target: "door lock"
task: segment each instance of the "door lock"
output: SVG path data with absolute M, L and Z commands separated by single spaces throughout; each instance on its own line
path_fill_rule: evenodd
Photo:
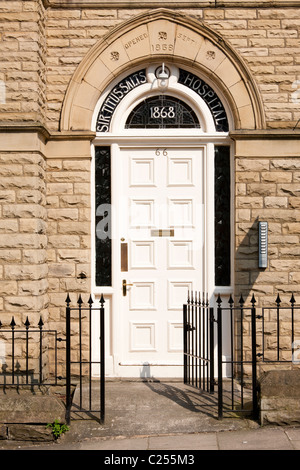
M 129 284 L 125 282 L 127 281 L 124 279 L 123 278 L 122 284 L 123 292 L 123 296 L 126 296 L 127 294 L 127 286 L 133 286 L 133 284 Z

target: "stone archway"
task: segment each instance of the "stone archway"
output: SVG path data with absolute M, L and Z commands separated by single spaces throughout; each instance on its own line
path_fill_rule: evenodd
M 264 113 L 258 90 L 245 64 L 232 48 L 218 35 L 213 32 L 203 24 L 165 9 L 158 9 L 139 16 L 116 28 L 95 45 L 78 67 L 70 83 L 64 102 L 61 116 L 60 131 L 90 131 L 94 109 L 101 95 L 107 86 L 111 82 L 119 75 L 141 63 L 150 62 L 164 59 L 173 62 L 178 62 L 192 69 L 212 82 L 222 95 L 232 112 L 235 129 L 247 129 L 251 130 L 264 128 Z

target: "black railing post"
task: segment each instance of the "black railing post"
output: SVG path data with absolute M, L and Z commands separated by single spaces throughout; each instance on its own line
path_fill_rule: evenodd
M 214 393 L 214 311 L 213 307 L 209 307 L 209 338 L 210 351 L 209 355 L 210 359 L 210 373 L 209 371 L 210 377 L 210 393 Z
M 222 312 L 221 305 L 222 301 L 219 294 L 217 301 L 218 306 L 217 309 L 217 316 L 218 344 L 218 418 L 221 419 L 223 418 L 223 391 L 222 362 Z
M 294 356 L 294 347 L 295 349 L 294 340 L 294 306 L 296 301 L 293 294 L 293 292 L 290 300 L 291 306 L 291 314 L 292 332 L 291 344 L 292 350 L 292 359 Z
M 70 342 L 71 338 L 70 337 L 71 333 L 70 324 L 70 298 L 68 293 L 66 300 L 66 420 L 67 424 L 70 424 L 70 420 L 71 398 L 71 346 Z
M 38 325 L 40 333 L 39 334 L 39 345 L 40 349 L 39 358 L 39 383 L 42 384 L 42 372 L 43 366 L 42 362 L 43 350 L 43 331 L 42 331 L 44 323 L 43 322 L 42 318 L 41 316 Z
M 194 313 L 196 306 L 194 309 L 194 293 L 192 290 L 191 295 L 191 316 L 189 320 L 190 326 L 190 331 L 191 333 L 189 339 L 190 337 L 190 349 L 189 353 L 191 350 L 191 363 L 192 381 L 192 385 L 194 385 L 194 327 Z
M 92 410 L 92 331 L 93 311 L 93 307 L 92 309 L 93 302 L 91 293 L 88 301 L 89 307 L 89 410 Z M 82 406 L 82 401 L 81 399 L 80 406 L 81 408 Z M 101 331 L 100 333 L 99 337 L 100 336 L 101 336 Z M 82 388 L 81 390 L 81 395 L 82 393 Z M 101 381 L 101 377 L 100 375 L 100 379 Z M 79 372 L 82 373 L 82 371 Z M 101 342 L 101 337 L 100 339 Z
M 79 396 L 80 404 L 80 409 L 82 409 L 82 401 L 83 397 L 82 388 L 82 307 L 83 301 L 81 295 L 80 293 L 77 301 L 78 307 L 78 331 L 79 351 L 79 392 L 80 398 Z
M 279 294 L 278 294 L 275 303 L 276 301 L 277 307 L 277 360 L 279 363 L 280 357 L 280 306 L 281 300 Z
M 101 365 L 100 378 L 101 381 L 100 386 L 100 420 L 103 424 L 105 417 L 105 312 L 104 305 L 105 301 L 102 293 L 100 301 L 101 308 L 100 306 L 100 362 L 101 360 L 100 367 Z
M 29 374 L 29 329 L 30 323 L 28 317 L 28 315 L 24 324 L 26 329 L 26 342 L 25 346 L 26 356 L 26 384 L 28 384 Z
M 241 294 L 239 302 L 240 306 L 240 371 L 241 391 L 241 405 L 243 409 L 244 403 L 244 345 L 243 336 L 244 332 L 243 328 L 244 316 L 244 303 L 245 303 L 242 295 Z
M 229 318 L 230 324 L 230 346 L 231 366 L 231 395 L 232 409 L 234 406 L 234 363 L 235 365 L 234 356 L 234 329 L 233 320 L 234 322 L 233 315 L 233 308 L 234 302 L 231 294 L 228 302 L 229 304 L 230 320 Z
M 256 301 L 253 293 L 251 301 L 252 305 L 251 312 L 251 320 L 252 352 L 252 395 L 253 411 L 253 415 L 254 419 L 258 419 L 258 410 L 257 387 L 257 357 L 256 346 L 257 348 L 256 341 L 256 309 L 255 305 Z
M 14 384 L 15 374 L 15 328 L 16 324 L 14 318 L 13 316 L 10 324 L 12 336 L 12 384 Z
M 187 363 L 186 371 L 187 375 L 187 383 L 190 384 L 191 374 L 191 352 L 190 327 L 191 307 L 190 291 L 189 293 L 188 291 L 187 307 L 187 311 L 186 332 L 186 340 L 187 344 L 186 348 L 187 354 L 186 353 Z
M 183 342 L 184 362 L 184 382 L 186 385 L 187 381 L 187 304 L 184 304 L 183 307 Z

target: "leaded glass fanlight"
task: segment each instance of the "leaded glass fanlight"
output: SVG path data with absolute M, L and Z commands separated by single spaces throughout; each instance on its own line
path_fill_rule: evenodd
M 181 100 L 172 96 L 162 95 L 148 98 L 137 105 L 135 109 L 130 113 L 125 126 L 128 129 L 151 129 L 186 128 L 199 128 L 201 127 L 196 113 L 191 108 L 191 107 Z

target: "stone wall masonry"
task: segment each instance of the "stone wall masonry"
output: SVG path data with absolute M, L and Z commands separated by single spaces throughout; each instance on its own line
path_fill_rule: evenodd
M 0 0 L 0 77 L 1 85 L 0 108 L 0 121 L 38 121 L 43 122 L 45 118 L 45 58 L 46 48 L 45 25 L 45 12 L 42 0 L 20 1 L 12 1 Z
M 2 94 L 0 101 L 0 119 L 8 121 L 45 121 L 50 130 L 58 130 L 62 103 L 73 73 L 91 48 L 109 32 L 123 22 L 145 11 L 144 9 L 106 8 L 55 8 L 45 8 L 43 0 L 13 1 L 0 0 L 0 75 Z M 300 29 L 299 9 L 290 7 L 280 8 L 256 8 L 200 8 L 198 4 L 195 8 L 174 7 L 178 13 L 198 20 L 228 41 L 242 57 L 248 66 L 260 90 L 264 105 L 267 124 L 269 128 L 294 128 L 299 118 L 299 84 L 300 62 L 298 57 L 300 48 L 299 27 Z
M 43 0 L 0 0 L 0 120 L 20 125 L 30 121 L 44 122 L 50 132 L 45 153 L 32 141 L 31 151 L 27 150 L 29 132 L 14 143 L 13 138 L 0 140 L 0 302 L 1 322 L 10 321 L 12 313 L 24 322 L 27 315 L 35 322 L 42 314 L 50 327 L 64 328 L 65 300 L 67 292 L 89 293 L 91 273 L 91 202 L 90 143 L 87 136 L 84 150 L 80 142 L 72 141 L 72 133 L 64 139 L 59 134 L 62 105 L 71 79 L 78 66 L 96 43 L 123 22 L 145 12 L 145 9 L 105 8 L 46 8 Z M 300 177 L 299 140 L 269 142 L 267 138 L 257 142 L 256 150 L 251 153 L 249 142 L 237 149 L 235 161 L 235 292 L 248 300 L 254 291 L 261 305 L 273 303 L 279 291 L 286 302 L 292 291 L 300 302 L 300 200 L 299 183 Z M 174 5 L 174 11 L 198 20 L 226 39 L 246 63 L 261 93 L 268 130 L 295 129 L 299 121 L 300 79 L 300 17 L 298 8 L 258 8 L 217 8 L 201 7 L 195 2 L 196 7 L 185 9 Z M 269 264 L 265 270 L 258 269 L 258 242 L 257 225 L 259 220 L 267 220 L 269 224 Z M 86 273 L 86 280 L 79 277 L 81 272 Z
M 236 292 L 249 297 L 253 292 L 259 297 L 262 304 L 273 304 L 278 292 L 283 293 L 282 297 L 288 302 L 291 298 L 285 298 L 284 292 L 287 296 L 293 292 L 296 298 L 300 299 L 300 289 L 298 284 L 300 268 L 299 236 L 300 232 L 299 189 L 297 183 L 298 176 L 299 158 L 254 158 L 238 157 L 235 164 L 236 176 L 236 224 L 236 270 L 235 274 Z M 267 269 L 258 269 L 258 221 L 268 220 L 269 228 L 269 260 Z
M 2 97 L 0 101 L 0 119 L 12 121 L 43 121 L 52 130 L 58 130 L 61 110 L 64 97 L 72 76 L 80 63 L 93 46 L 109 32 L 123 22 L 145 11 L 144 9 L 106 8 L 45 8 L 43 0 L 17 1 L 8 2 L 0 0 L 0 78 L 2 85 Z M 282 8 L 228 8 L 201 8 L 197 7 L 187 9 L 173 6 L 178 13 L 198 20 L 228 41 L 246 62 L 259 88 L 264 104 L 267 125 L 271 128 L 294 128 L 299 118 L 299 85 L 300 63 L 298 58 L 300 48 L 299 27 L 300 29 L 299 9 L 290 7 Z
M 65 300 L 67 292 L 75 292 L 82 293 L 90 291 L 91 260 L 90 256 L 91 240 L 91 211 L 90 158 L 71 158 L 66 156 L 47 159 L 47 198 L 48 220 L 48 238 L 49 294 L 49 320 L 57 325 L 57 321 L 61 321 L 64 317 Z M 86 275 L 86 279 L 81 279 L 77 276 L 83 271 Z
M 47 278 L 48 270 L 46 262 L 47 231 L 46 210 L 45 164 L 44 157 L 38 152 L 2 152 L 0 154 L 0 214 L 1 218 L 0 225 L 0 298 L 1 320 L 3 325 L 10 321 L 13 314 L 18 325 L 21 326 L 29 315 L 29 322 L 37 323 L 41 314 L 47 322 L 47 310 L 48 300 L 47 293 L 48 285 Z
M 264 104 L 267 125 L 271 128 L 293 128 L 299 119 L 299 85 L 300 63 L 298 59 L 300 48 L 299 30 L 300 26 L 299 9 L 295 8 L 201 8 L 197 7 L 190 9 L 177 8 L 178 13 L 189 16 L 202 22 L 229 42 L 246 62 L 259 88 Z M 61 9 L 49 8 L 47 12 L 46 32 L 47 39 L 47 124 L 50 129 L 58 129 L 62 101 L 71 78 L 78 65 L 91 48 L 111 30 L 125 20 L 132 18 L 145 11 L 134 9 L 84 9 Z

